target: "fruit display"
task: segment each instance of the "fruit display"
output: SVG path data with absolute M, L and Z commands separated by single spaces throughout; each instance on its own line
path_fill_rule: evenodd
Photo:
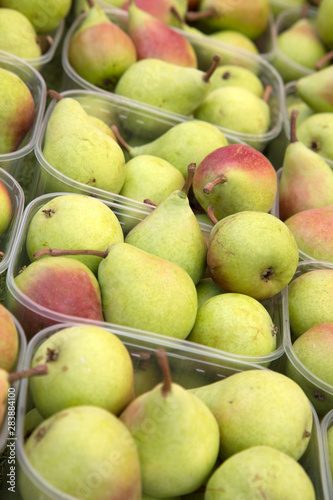
M 0 489 L 3 500 L 119 500 L 217 500 L 243 498 L 330 500 L 333 496 L 332 474 L 333 348 L 333 232 L 332 81 L 331 0 L 308 4 L 300 0 L 60 0 L 34 1 L 0 0 L 0 329 Z

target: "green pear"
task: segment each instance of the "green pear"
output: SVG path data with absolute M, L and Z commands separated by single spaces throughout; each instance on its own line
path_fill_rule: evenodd
M 301 78 L 296 83 L 296 93 L 316 112 L 333 112 L 333 99 L 331 90 L 333 83 L 333 65 Z
M 140 146 L 132 147 L 122 141 L 121 143 L 129 153 L 132 158 L 141 155 L 152 155 L 157 156 L 167 161 L 180 171 L 185 179 L 187 176 L 187 168 L 190 163 L 196 163 L 198 166 L 206 156 L 217 148 L 227 145 L 228 141 L 224 134 L 219 128 L 212 124 L 199 120 L 189 120 L 176 124 L 153 141 Z
M 304 210 L 322 207 L 333 204 L 333 172 L 329 165 L 315 152 L 305 146 L 305 144 L 298 140 L 296 132 L 296 119 L 298 112 L 293 110 L 291 117 L 290 124 L 290 142 L 286 149 L 284 156 L 282 171 L 279 181 L 279 216 L 282 220 L 286 220 L 293 215 Z
M 190 391 L 204 402 L 210 409 L 217 419 L 220 431 L 220 458 L 223 460 L 238 452 L 257 445 L 264 445 L 271 446 L 297 460 L 303 455 L 308 446 L 311 434 L 313 420 L 311 404 L 302 389 L 292 380 L 281 373 L 269 370 L 252 369 L 236 373 L 222 380 Z
M 294 279 L 288 286 L 288 301 L 290 328 L 294 339 L 298 338 L 304 333 L 318 324 L 329 322 L 333 322 L 333 269 L 317 269 L 311 271 L 305 272 Z
M 328 49 L 333 50 L 333 6 L 331 0 L 321 0 L 318 8 L 317 17 L 317 26 L 318 32 Z
M 45 248 L 54 248 L 75 249 L 90 248 L 103 251 L 113 243 L 124 241 L 124 235 L 119 220 L 111 209 L 100 200 L 86 195 L 64 194 L 50 200 L 39 208 L 32 218 L 27 231 L 26 242 L 27 252 L 31 262 L 35 260 L 34 253 Z M 98 266 L 102 259 L 98 257 L 86 255 L 76 255 L 72 257 L 82 262 L 93 272 L 97 274 Z
M 34 407 L 25 414 L 24 419 L 24 427 L 23 432 L 24 440 L 26 440 L 34 430 L 44 419 L 35 407 Z
M 72 4 L 72 0 L 44 0 L 42 3 L 38 0 L 0 0 L 0 6 L 18 10 L 28 18 L 38 33 L 48 33 L 58 28 L 61 21 L 63 19 L 68 15 Z
M 115 94 L 142 102 L 146 104 L 187 116 L 192 114 L 195 109 L 201 104 L 209 91 L 211 86 L 210 79 L 220 60 L 219 56 L 216 56 L 210 69 L 206 73 L 196 68 L 178 66 L 178 65 L 157 59 L 151 58 L 141 60 L 134 63 L 123 73 L 118 82 L 115 89 Z
M 30 89 L 18 75 L 4 68 L 0 68 L 0 136 L 0 155 L 7 154 L 18 149 L 24 138 L 33 125 L 35 114 L 35 103 Z
M 252 446 L 252 447 L 235 454 L 223 462 L 210 478 L 207 484 L 205 495 L 205 500 L 234 500 L 238 498 L 254 499 L 262 497 L 272 500 L 316 500 L 315 492 L 313 484 L 307 473 L 297 461 L 286 454 L 270 446 Z
M 57 170 L 68 177 L 81 183 L 118 194 L 122 187 L 125 177 L 125 158 L 122 150 L 116 141 L 100 130 L 91 122 L 86 112 L 76 99 L 68 97 L 62 98 L 56 97 L 57 101 L 52 111 L 46 127 L 43 154 L 46 160 Z
M 273 352 L 276 348 L 276 336 L 277 328 L 274 324 L 268 312 L 262 304 L 255 299 L 247 295 L 236 293 L 225 293 L 214 296 L 208 300 L 199 308 L 194 326 L 186 340 L 225 351 L 234 354 L 248 356 L 262 356 Z
M 239 87 L 243 87 L 252 92 L 252 93 L 260 98 L 263 97 L 264 92 L 264 88 L 263 84 L 257 75 L 250 70 L 246 68 L 240 66 L 229 64 L 231 65 L 223 65 L 218 67 L 215 71 L 211 78 L 212 85 L 211 90 L 212 91 L 218 88 L 228 86 L 230 85 Z
M 73 68 L 82 78 L 95 85 L 106 90 L 113 91 L 117 82 L 121 76 L 137 59 L 135 47 L 133 42 L 129 35 L 119 26 L 111 21 L 100 6 L 91 2 L 92 6 L 88 11 L 81 25 L 74 34 L 69 43 L 68 52 L 68 59 Z
M 8 8 L 0 8 L 0 50 L 8 52 L 20 58 L 25 59 L 39 58 L 42 54 L 41 47 L 37 39 L 37 34 L 34 27 L 26 16 L 20 12 L 16 10 Z
M 263 300 L 274 296 L 290 282 L 297 268 L 299 253 L 296 241 L 291 231 L 283 222 L 271 214 L 255 211 L 243 211 L 228 216 L 218 222 L 211 231 L 210 243 L 207 255 L 207 262 L 212 278 L 224 291 L 247 294 L 258 300 Z
M 147 199 L 158 205 L 169 196 L 172 192 L 182 188 L 185 182 L 185 180 L 181 172 L 170 163 L 162 158 L 147 154 L 143 154 L 130 159 L 126 164 L 125 181 L 119 194 L 126 197 L 142 202 Z
M 58 495 L 65 494 L 77 498 L 84 498 L 88 500 L 98 500 L 106 496 L 111 500 L 120 499 L 141 500 L 141 489 L 140 466 L 137 449 L 134 441 L 125 425 L 115 416 L 107 410 L 94 406 L 76 406 L 57 413 L 41 423 L 28 438 L 24 446 L 26 458 L 30 466 L 47 483 L 58 490 Z M 23 500 L 37 498 L 40 494 L 40 487 L 21 471 L 18 478 L 18 486 Z
M 133 366 L 128 350 L 119 338 L 111 332 L 105 329 L 91 325 L 77 325 L 61 329 L 43 341 L 34 352 L 31 362 L 32 368 L 41 363 L 48 367 L 48 374 L 44 377 L 38 377 L 31 381 L 29 386 L 35 406 L 45 419 L 62 410 L 73 406 L 86 405 L 92 405 L 101 407 L 117 415 L 130 403 L 134 396 Z
M 211 298 L 224 292 L 223 291 L 216 283 L 215 283 L 211 277 L 206 277 L 208 278 L 203 278 L 198 282 L 196 286 L 198 301 L 198 309 L 207 301 Z
M 160 257 L 176 264 L 184 269 L 192 279 L 195 285 L 200 280 L 206 267 L 206 262 L 207 246 L 198 222 L 191 208 L 188 197 L 188 191 L 191 185 L 195 168 L 195 164 L 190 164 L 187 179 L 182 190 L 175 191 L 171 194 L 156 208 L 144 219 L 135 226 L 125 237 L 125 242 L 143 250 L 153 255 Z
M 19 335 L 17 327 L 14 320 L 13 316 L 7 307 L 0 303 L 0 323 L 1 327 L 0 332 L 0 368 L 5 370 L 9 372 L 12 371 L 18 358 L 20 347 Z
M 89 114 L 88 116 L 90 121 L 100 129 L 100 130 L 108 135 L 115 140 L 116 140 L 115 134 L 114 133 L 109 125 L 107 125 L 107 123 L 101 119 L 95 116 Z
M 328 112 L 326 113 L 316 113 L 304 120 L 297 128 L 297 133 L 299 140 L 305 144 L 309 148 L 326 158 L 333 161 L 333 147 L 331 137 L 332 139 L 333 127 L 333 112 Z
M 0 236 L 4 234 L 7 229 L 9 228 L 13 213 L 13 207 L 10 195 L 8 190 L 4 183 L 0 181 Z
M 239 31 L 233 30 L 223 29 L 225 30 L 217 31 L 213 32 L 207 35 L 210 39 L 234 46 L 243 50 L 246 50 L 254 54 L 258 55 L 259 51 L 257 47 L 253 41 L 248 37 Z
M 333 204 L 322 207 L 304 210 L 293 215 L 286 219 L 285 223 L 295 238 L 299 251 L 314 259 L 322 261 L 333 262 Z
M 219 445 L 219 432 L 217 423 L 213 415 L 204 403 L 198 398 L 181 386 L 172 382 L 170 370 L 165 356 L 161 361 L 164 377 L 164 381 L 150 391 L 140 396 L 130 403 L 120 416 L 121 421 L 128 427 L 137 445 L 141 467 L 143 493 L 164 498 L 164 497 L 182 495 L 193 492 L 204 483 L 209 476 L 215 464 L 218 455 Z M 158 350 L 157 355 L 163 355 Z
M 291 119 L 291 114 L 293 110 L 298 111 L 298 114 L 296 118 L 296 125 L 299 126 L 305 119 L 314 114 L 314 110 L 309 106 L 297 95 L 293 93 L 293 95 L 286 96 L 286 108 L 289 120 Z
M 142 496 L 142 500 L 158 500 L 158 498 L 156 497 L 150 496 L 152 495 L 147 495 L 143 494 Z M 181 500 L 181 497 L 177 496 L 177 497 L 172 496 L 174 497 L 167 497 L 169 498 L 164 497 L 164 500 Z
M 234 132 L 257 135 L 265 134 L 268 130 L 271 122 L 269 106 L 265 100 L 255 95 L 249 90 L 243 87 L 230 85 L 218 88 L 210 92 L 201 104 L 197 108 L 194 113 L 195 118 L 209 122 Z
M 197 311 L 197 298 L 195 286 L 189 274 L 182 268 L 174 263 L 148 253 L 127 243 L 116 243 L 110 247 L 106 258 L 99 264 L 98 279 L 101 288 L 104 317 L 108 322 L 183 339 L 188 336 L 193 326 Z

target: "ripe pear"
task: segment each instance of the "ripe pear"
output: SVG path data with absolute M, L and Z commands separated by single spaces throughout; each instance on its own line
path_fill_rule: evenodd
M 165 353 L 161 361 L 164 377 L 164 381 L 150 391 L 138 397 L 125 409 L 120 418 L 129 429 L 137 445 L 141 467 L 143 493 L 160 497 L 183 495 L 193 492 L 206 481 L 212 471 L 218 455 L 219 445 L 219 432 L 217 423 L 213 415 L 204 403 L 198 398 L 182 387 L 172 381 Z M 155 353 L 162 357 L 162 352 Z
M 13 207 L 10 195 L 8 190 L 4 183 L 0 181 L 0 236 L 3 235 L 8 228 L 12 219 L 13 211 Z
M 211 90 L 212 91 L 218 88 L 228 86 L 230 85 L 239 87 L 243 87 L 252 92 L 252 93 L 260 98 L 263 97 L 264 92 L 264 88 L 263 84 L 257 75 L 253 72 L 247 68 L 235 65 L 230 64 L 228 65 L 223 65 L 218 67 L 212 76 L 211 81 L 212 85 Z
M 313 259 L 330 262 L 333 262 L 333 204 L 322 207 L 304 210 L 291 216 L 284 222 L 293 235 L 297 243 L 299 250 Z
M 215 283 L 211 277 L 205 277 L 207 278 L 202 278 L 197 284 L 196 286 L 198 299 L 198 309 L 209 299 L 213 297 L 222 293 L 223 293 L 223 290 Z
M 6 154 L 17 150 L 22 142 L 24 138 L 33 125 L 35 113 L 35 103 L 31 91 L 24 81 L 16 74 L 4 68 L 0 68 L 0 151 L 0 155 Z
M 296 83 L 296 93 L 316 112 L 333 112 L 333 99 L 331 90 L 333 83 L 333 66 L 329 66 L 309 75 L 300 78 Z
M 197 68 L 198 66 L 196 54 L 191 44 L 184 35 L 168 26 L 162 21 L 138 7 L 139 6 L 131 1 L 128 11 L 128 33 L 133 41 L 135 46 L 138 60 L 149 58 L 160 59 L 164 61 L 182 66 Z
M 315 500 L 315 492 L 313 484 L 307 473 L 297 461 L 286 454 L 270 446 L 252 446 L 252 447 L 235 454 L 223 462 L 211 476 L 206 487 L 205 500 L 234 500 L 238 498 L 251 499 L 263 497 L 272 500 Z
M 206 212 L 209 206 L 214 206 L 214 216 L 218 220 L 234 213 L 246 210 L 255 210 L 267 212 L 272 208 L 277 192 L 277 176 L 276 171 L 268 159 L 261 153 L 251 146 L 239 144 L 231 144 L 217 149 L 205 157 L 196 169 L 193 181 L 193 192 L 197 201 Z
M 255 44 L 250 38 L 236 30 L 232 30 L 224 29 L 225 30 L 216 31 L 211 33 L 207 35 L 210 39 L 234 46 L 243 50 L 246 50 L 254 54 L 259 55 L 259 50 Z
M 331 139 L 333 131 L 333 113 L 328 112 L 326 113 L 315 113 L 303 121 L 297 128 L 297 133 L 299 140 L 305 144 L 309 148 L 326 158 L 333 161 L 333 148 Z
M 106 90 L 113 91 L 117 82 L 121 76 L 137 59 L 134 43 L 127 33 L 120 27 L 111 21 L 100 6 L 90 1 L 91 6 L 87 13 L 85 18 L 82 23 L 69 42 L 68 53 L 68 58 L 70 63 L 74 69 L 82 78 L 95 85 Z
M 119 220 L 111 209 L 100 200 L 89 196 L 72 194 L 65 194 L 51 199 L 41 206 L 31 219 L 27 232 L 26 241 L 27 252 L 31 262 L 35 260 L 34 253 L 43 248 L 72 248 L 76 249 L 91 248 L 98 250 L 104 250 L 113 243 L 124 241 L 124 235 Z M 94 256 L 76 255 L 72 257 L 82 262 L 93 272 L 97 275 L 98 266 L 102 259 Z
M 0 368 L 5 370 L 9 372 L 13 369 L 16 362 L 19 351 L 19 336 L 17 328 L 12 315 L 8 309 L 4 305 L 0 303 Z
M 181 20 L 184 19 L 185 15 L 187 11 L 187 0 L 160 0 L 152 2 L 151 0 L 135 0 L 135 4 L 137 7 L 153 16 L 167 25 L 177 26 L 178 28 L 181 27 Z M 128 2 L 123 1 L 122 9 L 128 10 L 131 2 L 127 1 Z
M 190 392 L 200 398 L 210 409 L 217 419 L 220 431 L 220 458 L 223 460 L 238 452 L 257 445 L 264 445 L 271 446 L 297 460 L 303 455 L 308 446 L 311 434 L 313 420 L 311 404 L 302 389 L 292 380 L 281 373 L 269 370 L 252 369 L 237 373 L 217 382 L 205 386 L 190 390 Z
M 56 94 L 54 98 L 58 99 L 53 109 L 47 124 L 43 152 L 44 157 L 53 167 L 64 175 L 81 183 L 118 194 L 122 187 L 125 177 L 125 158 L 122 150 L 116 141 L 100 130 L 91 122 L 86 112 L 79 102 L 73 98 L 68 97 L 64 98 Z
M 140 466 L 137 449 L 134 441 L 124 424 L 115 416 L 107 410 L 94 406 L 78 406 L 63 410 L 43 421 L 28 438 L 24 446 L 27 460 L 36 473 L 47 483 L 59 491 L 59 495 L 64 494 L 77 498 L 84 498 L 88 500 L 99 500 L 104 497 L 113 500 L 119 499 L 136 500 L 141 500 L 141 489 Z M 19 490 L 23 500 L 38 498 L 40 491 L 40 487 L 30 480 L 24 473 L 20 473 L 18 479 Z
M 198 222 L 192 210 L 188 197 L 188 191 L 191 185 L 195 168 L 195 164 L 189 164 L 189 172 L 186 182 L 181 190 L 175 191 L 171 194 L 156 208 L 144 219 L 135 226 L 125 237 L 125 242 L 143 250 L 153 255 L 160 257 L 176 264 L 183 268 L 190 275 L 195 285 L 201 279 L 206 267 L 206 262 L 207 246 Z
M 273 352 L 276 348 L 276 338 L 277 328 L 274 324 L 268 312 L 260 302 L 253 298 L 247 295 L 236 293 L 225 293 L 214 296 L 208 300 L 199 308 L 194 326 L 187 340 L 193 342 L 225 351 L 234 354 L 248 356 L 262 356 Z
M 321 0 L 318 8 L 317 17 L 317 26 L 318 32 L 328 49 L 333 50 L 333 25 L 332 21 L 333 17 L 333 6 L 331 0 Z
M 26 16 L 19 11 L 9 8 L 0 8 L 0 50 L 8 52 L 20 58 L 25 59 L 39 58 L 42 54 L 41 45 L 38 43 L 37 34 L 34 27 Z
M 113 139 L 116 140 L 115 134 L 114 133 L 111 128 L 106 122 L 99 118 L 95 116 L 89 114 L 89 120 L 97 126 L 100 130 L 108 135 Z
M 290 327 L 294 340 L 308 330 L 319 324 L 329 322 L 333 322 L 333 269 L 317 269 L 311 271 L 305 272 L 294 279 L 288 286 L 288 302 Z
M 291 131 L 290 136 L 290 142 L 285 151 L 281 176 L 279 182 L 279 216 L 283 221 L 295 214 L 304 210 L 317 208 L 333 204 L 333 172 L 329 165 L 316 153 L 305 146 L 302 142 L 298 140 L 296 132 L 296 119 L 298 112 L 294 110 L 291 115 L 290 126 Z
M 46 418 L 68 407 L 83 405 L 93 405 L 101 407 L 117 415 L 130 403 L 134 396 L 133 365 L 128 350 L 119 338 L 111 332 L 105 329 L 91 325 L 77 325 L 59 330 L 41 343 L 35 351 L 31 361 L 31 368 L 42 363 L 48 367 L 48 373 L 46 377 L 31 380 L 29 386 L 35 406 L 41 415 Z

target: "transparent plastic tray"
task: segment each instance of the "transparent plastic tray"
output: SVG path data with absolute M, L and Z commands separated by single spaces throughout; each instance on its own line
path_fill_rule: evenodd
M 15 277 L 23 266 L 29 264 L 26 248 L 26 235 L 31 220 L 35 213 L 47 202 L 56 196 L 60 196 L 65 193 L 57 193 L 40 196 L 28 204 L 25 210 L 22 222 L 6 277 L 7 288 L 6 305 L 13 312 L 22 324 L 28 338 L 32 337 L 36 332 L 52 324 L 74 320 L 81 323 L 91 323 L 91 319 L 77 318 L 52 311 L 35 303 L 19 290 L 15 282 Z M 273 322 L 278 328 L 276 349 L 270 354 L 258 356 L 241 356 L 198 344 L 185 340 L 185 344 L 190 350 L 195 348 L 201 352 L 213 355 L 218 358 L 219 356 L 231 358 L 243 362 L 253 363 L 265 366 L 274 366 L 275 361 L 279 359 L 283 354 L 282 299 L 282 291 L 272 298 L 262 302 L 271 316 Z M 107 201 L 103 201 L 115 214 L 119 219 L 125 235 L 128 227 L 132 227 L 146 217 L 145 213 Z M 108 326 L 114 330 L 122 332 L 127 331 L 141 335 L 148 335 L 158 341 L 164 342 L 165 336 L 150 332 L 144 332 L 134 328 L 129 328 L 97 321 L 96 324 Z M 35 327 L 36 331 L 30 331 L 26 317 L 32 313 L 36 315 Z M 200 223 L 203 233 L 209 234 L 210 228 L 206 223 L 203 227 Z M 179 339 L 170 338 L 170 342 L 176 346 L 180 343 Z
M 13 248 L 15 239 L 18 233 L 20 224 L 22 220 L 24 207 L 24 194 L 19 182 L 7 172 L 0 167 L 0 180 L 6 188 L 10 196 L 12 207 L 12 215 L 10 223 L 7 229 L 0 237 L 0 250 L 4 255 L 2 259 L 0 259 L 0 274 L 6 270 L 12 257 Z
M 134 377 L 140 377 L 145 391 L 152 388 L 161 381 L 159 369 L 150 371 L 149 367 L 156 367 L 154 354 L 157 348 L 162 347 L 167 351 L 173 381 L 188 389 L 220 380 L 237 372 L 258 368 L 263 369 L 250 363 L 241 363 L 223 356 L 217 357 L 210 353 L 201 353 L 193 348 L 189 349 L 187 343 L 181 342 L 176 346 L 169 343 L 166 338 L 157 345 L 155 341 L 139 334 L 134 335 L 130 332 L 114 332 L 114 329 L 107 326 L 110 332 L 115 333 L 123 342 L 131 354 L 134 366 Z M 60 493 L 40 477 L 31 467 L 24 450 L 24 417 L 27 411 L 33 408 L 33 403 L 29 389 L 28 380 L 22 380 L 18 404 L 17 433 L 17 477 L 21 474 L 27 477 L 40 491 L 39 500 L 74 500 L 72 496 Z M 326 487 L 323 483 L 325 479 L 322 446 L 319 421 L 313 407 L 313 424 L 312 435 L 307 449 L 300 461 L 314 485 L 317 500 L 322 500 L 323 492 Z M 43 340 L 59 329 L 77 324 L 76 322 L 70 322 L 60 326 L 54 326 L 42 331 L 29 342 L 24 367 L 28 367 L 33 354 Z M 9 499 L 20 500 L 19 485 L 14 495 L 6 490 L 2 492 L 4 500 Z M 146 356 L 144 367 L 140 361 L 140 355 Z
M 35 105 L 35 114 L 33 124 L 26 136 L 16 151 L 5 154 L 0 154 L 0 167 L 16 177 L 21 169 L 25 158 L 34 148 L 39 134 L 45 108 L 46 98 L 46 85 L 44 80 L 40 73 L 33 68 L 30 64 L 23 60 L 3 51 L 0 51 L 0 67 L 7 70 L 11 71 L 21 78 L 28 86 L 32 94 Z
M 324 465 L 326 476 L 326 480 L 323 484 L 325 485 L 324 490 L 324 500 L 331 500 L 333 497 L 333 481 L 330 461 L 328 448 L 327 433 L 329 429 L 333 426 L 333 410 L 332 410 L 326 414 L 322 420 L 320 425 L 322 437 L 323 445 L 323 451 Z
M 213 55 L 217 54 L 221 56 L 221 64 L 230 64 L 231 59 L 235 65 L 236 64 L 256 71 L 264 86 L 270 85 L 272 90 L 269 102 L 271 118 L 271 124 L 269 130 L 263 134 L 255 134 L 241 133 L 220 127 L 221 130 L 258 149 L 263 150 L 270 141 L 279 134 L 282 127 L 282 116 L 281 112 L 284 106 L 284 95 L 283 82 L 279 74 L 271 64 L 262 57 L 241 49 L 188 32 L 180 30 L 192 45 L 197 55 L 199 69 L 206 71 L 211 64 Z M 77 17 L 70 27 L 64 39 L 62 50 L 62 64 L 64 71 L 64 85 L 66 89 L 81 88 L 88 89 L 109 94 L 111 93 L 90 83 L 79 75 L 69 63 L 68 54 L 69 43 L 74 33 L 81 24 L 86 16 L 86 12 Z M 119 9 L 105 9 L 105 12 L 111 21 L 115 23 L 126 31 L 128 16 L 126 12 Z M 144 105 L 148 109 L 158 109 L 154 106 Z M 183 115 L 171 114 L 186 119 Z M 123 98 L 125 102 L 131 100 Z

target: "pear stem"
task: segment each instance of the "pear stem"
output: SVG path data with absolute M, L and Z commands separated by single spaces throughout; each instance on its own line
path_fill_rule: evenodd
M 204 73 L 203 80 L 207 83 L 209 83 L 210 78 L 215 71 L 218 66 L 220 62 L 221 58 L 218 54 L 215 54 L 213 57 L 213 61 L 211 66 L 205 74 Z
M 156 204 L 151 200 L 147 198 L 145 200 L 144 198 L 144 203 L 152 206 L 156 208 L 157 206 L 157 204 Z
M 322 69 L 323 66 L 327 63 L 332 61 L 333 57 L 333 51 L 331 51 L 327 53 L 320 59 L 319 59 L 315 65 L 315 69 L 318 70 Z
M 301 9 L 300 18 L 302 18 L 302 19 L 307 17 L 308 12 L 310 5 L 306 2 L 305 2 L 302 7 Z
M 117 141 L 125 150 L 129 152 L 131 148 L 130 147 L 128 143 L 124 140 L 119 131 L 117 126 L 115 125 L 113 125 L 110 127 L 114 134 L 117 140 Z
M 3 254 L 5 253 L 0 251 L 0 263 L 2 259 L 3 259 L 5 254 Z
M 33 255 L 36 260 L 42 256 L 47 255 L 51 256 L 55 256 L 88 255 L 95 256 L 99 257 L 104 258 L 108 255 L 108 251 L 91 250 L 83 249 L 60 249 L 46 248 L 35 251 Z
M 175 16 L 178 22 L 182 25 L 184 24 L 184 20 L 181 16 L 178 10 L 175 6 L 171 6 L 170 8 L 170 12 Z
M 268 85 L 265 88 L 264 93 L 262 99 L 264 102 L 268 103 L 270 97 L 273 89 L 272 86 Z
M 224 183 L 227 181 L 227 177 L 225 175 L 221 174 L 214 180 L 206 184 L 203 189 L 203 192 L 207 194 L 210 194 L 214 187 L 219 184 Z
M 187 172 L 188 172 L 187 177 L 181 191 L 187 195 L 192 184 L 193 178 L 195 174 L 196 168 L 196 163 L 191 163 L 188 165 Z
M 26 378 L 32 376 L 44 375 L 48 373 L 48 368 L 46 364 L 42 364 L 44 365 L 37 365 L 36 367 L 25 370 L 19 372 L 15 372 L 9 373 L 8 377 L 8 381 L 11 385 L 14 382 L 23 378 Z
M 296 132 L 296 120 L 299 113 L 299 111 L 295 109 L 294 108 L 291 112 L 290 121 L 290 143 L 294 143 L 298 141 L 297 135 Z
M 171 391 L 172 384 L 172 380 L 170 368 L 166 352 L 165 350 L 161 348 L 162 349 L 157 349 L 156 354 L 159 364 L 163 374 L 163 384 L 161 390 L 163 398 L 164 397 L 166 397 Z
M 45 39 L 47 42 L 50 48 L 53 44 L 53 38 L 49 35 L 48 34 L 45 38 Z
M 206 10 L 200 11 L 188 11 L 185 16 L 186 21 L 189 23 L 194 23 L 203 19 L 214 17 L 216 17 L 217 13 L 215 9 L 211 8 Z
M 93 8 L 94 6 L 95 5 L 93 0 L 87 0 L 87 1 L 89 8 Z
M 211 205 L 207 207 L 207 214 L 210 219 L 214 225 L 218 222 L 218 221 L 214 214 L 215 210 L 215 208 Z
M 47 95 L 51 98 L 55 99 L 57 103 L 58 102 L 62 99 L 63 99 L 63 96 L 62 96 L 56 91 L 51 89 L 47 91 Z

